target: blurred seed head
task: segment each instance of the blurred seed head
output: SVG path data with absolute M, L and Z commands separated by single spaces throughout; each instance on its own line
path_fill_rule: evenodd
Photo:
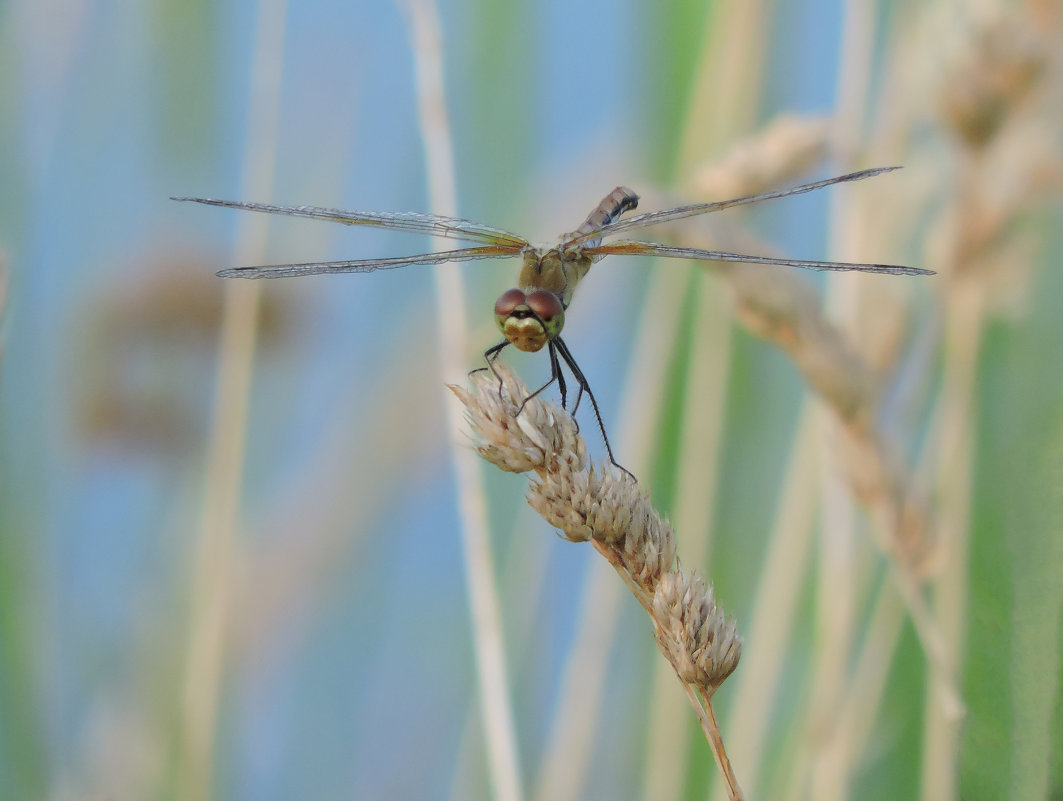
M 163 256 L 147 256 L 131 274 L 137 277 L 107 284 L 85 301 L 79 326 L 82 335 L 70 353 L 74 363 L 76 416 L 82 436 L 92 444 L 151 450 L 170 455 L 183 453 L 188 444 L 200 440 L 205 422 L 205 405 L 214 382 L 215 355 L 226 283 L 212 274 L 221 260 L 214 256 L 161 249 Z M 259 339 L 266 349 L 281 340 L 290 328 L 290 310 L 268 294 L 263 297 L 259 322 Z
M 1030 21 L 1012 11 L 1001 11 L 974 26 L 969 35 L 952 56 L 939 91 L 943 117 L 950 128 L 969 148 L 982 148 L 995 137 L 1013 109 L 1022 103 L 1045 69 L 1049 48 L 1043 37 L 1031 26 Z
M 712 160 L 696 169 L 682 187 L 682 193 L 691 197 L 735 198 L 776 189 L 818 165 L 827 156 L 830 130 L 827 119 L 782 113 L 755 136 L 742 139 L 722 158 Z

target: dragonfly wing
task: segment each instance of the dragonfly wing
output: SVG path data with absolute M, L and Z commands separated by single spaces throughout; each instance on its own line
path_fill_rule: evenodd
M 865 170 L 784 189 L 722 201 L 688 205 L 664 210 L 649 212 L 624 219 L 616 220 L 595 230 L 587 232 L 578 232 L 565 243 L 574 243 L 611 235 L 631 230 L 687 218 L 738 206 L 810 192 L 830 185 L 864 179 L 901 168 L 894 166 Z
M 931 275 L 936 273 L 927 269 L 897 265 L 806 260 L 747 255 L 727 252 L 675 247 L 657 243 L 637 241 L 619 241 L 584 250 L 585 254 L 598 257 L 609 255 L 638 255 L 701 260 L 736 262 L 786 266 L 818 271 L 857 271 L 873 273 L 915 275 Z
M 518 248 L 526 246 L 528 242 L 518 235 L 488 226 L 463 219 L 412 212 L 371 212 L 349 211 L 309 206 L 288 207 L 265 204 L 190 197 L 173 197 L 172 200 L 289 216 L 312 218 L 352 225 L 366 226 L 424 234 L 492 245 Z
M 443 251 L 425 254 L 377 259 L 355 260 L 226 268 L 217 272 L 218 276 L 226 278 L 282 278 L 335 273 L 364 273 L 418 264 L 438 264 L 446 262 L 458 262 L 494 258 L 506 258 L 520 255 L 520 248 L 492 246 Z

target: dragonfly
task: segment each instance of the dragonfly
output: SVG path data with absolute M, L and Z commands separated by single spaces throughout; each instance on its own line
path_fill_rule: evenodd
M 763 193 L 720 201 L 691 204 L 624 217 L 638 207 L 639 195 L 620 185 L 604 198 L 579 227 L 548 245 L 534 245 L 518 234 L 468 220 L 426 213 L 349 211 L 309 206 L 285 206 L 194 197 L 176 197 L 172 200 L 407 232 L 472 243 L 465 247 L 406 256 L 224 268 L 216 274 L 221 277 L 254 279 L 283 278 L 339 273 L 366 273 L 409 266 L 519 257 L 522 261 L 515 287 L 504 292 L 494 305 L 495 322 L 505 339 L 484 351 L 485 362 L 502 384 L 493 364 L 507 345 L 526 352 L 548 351 L 551 372 L 549 381 L 525 398 L 521 406 L 556 382 L 564 408 L 569 397 L 561 363 L 568 368 L 579 389 L 570 413 L 575 414 L 584 393 L 589 397 L 611 464 L 635 477 L 615 460 L 598 405 L 587 379 L 560 335 L 576 288 L 594 263 L 609 255 L 644 256 L 771 265 L 818 271 L 852 271 L 896 275 L 932 275 L 934 270 L 890 264 L 857 263 L 781 258 L 675 246 L 650 241 L 627 239 L 604 241 L 619 234 L 735 207 L 806 193 L 836 184 L 861 180 L 892 171 L 899 167 L 879 167 Z

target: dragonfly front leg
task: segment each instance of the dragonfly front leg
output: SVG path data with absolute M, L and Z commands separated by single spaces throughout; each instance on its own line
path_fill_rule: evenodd
M 501 351 L 509 344 L 509 340 L 505 340 L 500 343 L 490 348 L 484 352 L 484 357 L 487 366 L 475 369 L 470 371 L 469 375 L 489 369 L 498 381 L 499 385 L 499 398 L 502 399 L 503 395 L 503 381 L 501 376 L 495 368 L 494 363 L 499 357 Z
M 551 377 L 546 383 L 525 398 L 517 412 L 518 416 L 529 401 L 544 391 L 556 381 L 558 384 L 561 397 L 561 404 L 564 409 L 567 397 L 567 387 L 558 359 L 553 340 L 548 345 L 551 368 Z
M 567 387 L 563 372 L 561 369 L 553 342 L 549 342 L 549 354 L 551 362 L 551 367 L 552 375 L 556 380 L 558 384 L 562 408 L 565 408 L 567 400 Z

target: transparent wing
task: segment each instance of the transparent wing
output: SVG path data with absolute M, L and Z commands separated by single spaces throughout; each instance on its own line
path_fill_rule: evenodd
M 607 236 L 631 230 L 687 218 L 738 206 L 810 192 L 828 186 L 840 183 L 864 179 L 901 168 L 893 166 L 865 170 L 780 190 L 728 200 L 690 205 L 650 212 L 615 221 L 594 230 L 573 234 L 563 244 L 576 243 L 594 238 Z
M 503 230 L 462 219 L 412 212 L 371 212 L 349 211 L 309 206 L 288 207 L 267 204 L 188 197 L 172 197 L 174 201 L 188 202 L 275 214 L 325 220 L 350 225 L 358 225 L 410 232 L 506 247 L 524 247 L 529 243 L 521 237 Z
M 687 248 L 673 247 L 658 243 L 637 241 L 620 241 L 585 249 L 584 253 L 593 256 L 618 255 L 637 255 L 704 260 L 737 262 L 787 266 L 819 271 L 857 271 L 873 273 L 916 275 L 933 275 L 934 271 L 921 268 L 896 265 L 805 260 L 746 255 L 734 253 Z
M 492 246 L 488 247 L 470 248 L 399 257 L 373 259 L 225 268 L 217 272 L 218 276 L 226 278 L 282 278 L 335 273 L 365 273 L 410 265 L 468 261 L 481 259 L 514 257 L 520 254 L 520 248 Z

